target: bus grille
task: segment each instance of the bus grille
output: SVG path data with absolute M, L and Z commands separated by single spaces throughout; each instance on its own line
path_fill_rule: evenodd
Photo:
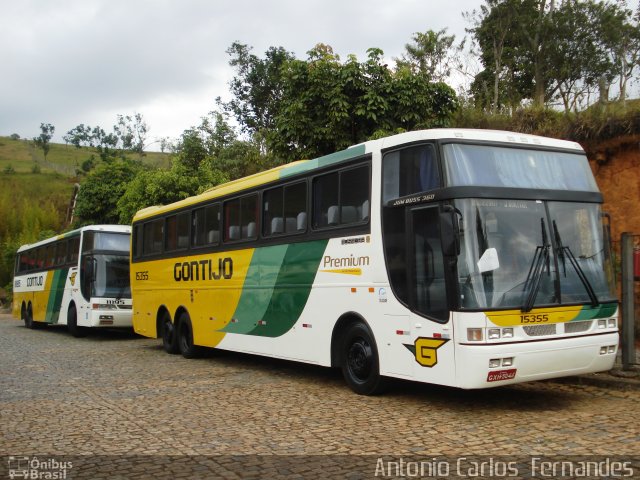
M 549 324 L 547 325 L 542 325 L 524 326 L 523 328 L 525 332 L 528 336 L 541 336 L 552 335 L 556 333 L 556 324 Z
M 564 329 L 565 333 L 577 333 L 586 331 L 590 329 L 592 324 L 591 320 L 587 321 L 571 322 L 564 324 Z

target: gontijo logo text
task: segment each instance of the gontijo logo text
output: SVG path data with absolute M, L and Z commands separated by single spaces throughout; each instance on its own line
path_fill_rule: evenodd
M 231 279 L 233 275 L 233 260 L 229 257 L 218 259 L 217 266 L 212 259 L 205 259 L 197 261 L 179 262 L 175 263 L 174 268 L 174 281 L 199 281 L 227 279 Z

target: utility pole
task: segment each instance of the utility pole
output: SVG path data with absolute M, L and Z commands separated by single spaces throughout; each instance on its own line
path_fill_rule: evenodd
M 622 366 L 623 370 L 631 370 L 635 360 L 634 330 L 635 312 L 634 277 L 634 235 L 625 231 L 621 236 L 622 268 L 622 300 L 621 304 L 622 310 L 621 342 L 622 354 Z

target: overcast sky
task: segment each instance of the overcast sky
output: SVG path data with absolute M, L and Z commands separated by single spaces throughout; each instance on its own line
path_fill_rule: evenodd
M 214 108 L 216 97 L 229 98 L 228 83 L 233 75 L 225 51 L 236 40 L 254 47 L 253 52 L 261 57 L 269 46 L 281 46 L 303 59 L 316 43 L 330 44 L 343 60 L 352 52 L 362 61 L 369 47 L 380 47 L 389 59 L 400 56 L 413 33 L 446 28 L 460 40 L 464 37 L 465 22 L 461 13 L 479 7 L 481 0 L 263 0 L 20 0 L 3 2 L 0 30 L 0 136 L 15 133 L 27 138 L 38 135 L 40 123 L 52 123 L 56 129 L 55 141 L 78 124 L 99 125 L 110 132 L 118 114 L 141 113 L 149 126 L 148 141 L 163 137 L 175 138 Z

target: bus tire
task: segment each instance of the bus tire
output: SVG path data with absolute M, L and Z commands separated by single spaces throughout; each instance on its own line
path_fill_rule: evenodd
M 67 328 L 69 332 L 73 337 L 78 338 L 85 337 L 87 333 L 85 328 L 77 325 L 77 313 L 75 305 L 70 305 L 67 316 Z
M 175 354 L 179 353 L 178 338 L 176 325 L 172 322 L 170 317 L 168 313 L 164 311 L 161 321 L 161 332 L 163 348 L 167 353 L 171 354 Z
M 386 379 L 379 374 L 379 359 L 375 342 L 368 326 L 362 322 L 356 322 L 349 326 L 344 335 L 341 366 L 343 375 L 350 388 L 356 393 L 362 395 L 375 395 L 383 392 L 386 386 Z
M 184 311 L 180 316 L 178 324 L 178 338 L 179 350 L 183 357 L 189 359 L 198 357 L 202 351 L 198 346 L 194 345 L 193 338 L 193 330 L 189 315 Z
M 30 302 L 27 307 L 22 309 L 23 316 L 23 320 L 26 328 L 30 329 L 34 329 L 35 327 L 33 319 L 32 305 Z

